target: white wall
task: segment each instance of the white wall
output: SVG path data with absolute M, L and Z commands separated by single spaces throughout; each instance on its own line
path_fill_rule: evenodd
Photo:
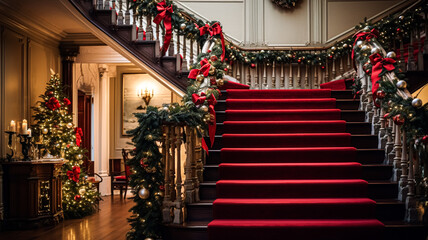
M 334 41 L 342 36 L 347 34 L 353 29 L 355 25 L 362 21 L 365 17 L 372 18 L 394 6 L 413 1 L 385 0 L 378 0 L 374 1 L 362 0 L 301 0 L 294 9 L 290 10 L 282 9 L 278 7 L 270 0 L 179 0 L 178 3 L 204 18 L 210 20 L 217 20 L 221 22 L 225 32 L 235 40 L 249 46 L 254 45 L 264 45 L 282 47 L 315 45 Z

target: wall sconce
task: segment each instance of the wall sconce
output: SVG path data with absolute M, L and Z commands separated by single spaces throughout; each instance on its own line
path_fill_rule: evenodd
M 140 89 L 137 95 L 144 100 L 144 101 L 147 107 L 149 105 L 150 101 L 153 98 L 154 94 L 154 90 L 152 89 L 150 90 L 146 88 L 143 90 L 144 89 Z

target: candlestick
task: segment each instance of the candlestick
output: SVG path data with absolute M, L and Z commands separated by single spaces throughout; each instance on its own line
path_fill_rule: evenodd
M 24 136 L 25 134 L 26 136 L 28 128 L 27 125 L 27 121 L 25 118 L 22 123 L 21 132 Z
M 9 128 L 9 131 L 14 132 L 16 132 L 16 122 L 13 120 L 11 120 Z
M 28 137 L 32 137 L 32 134 L 31 136 L 32 132 L 30 128 L 27 130 Z

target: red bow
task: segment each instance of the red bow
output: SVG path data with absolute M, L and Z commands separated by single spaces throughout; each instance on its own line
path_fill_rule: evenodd
M 59 109 L 61 106 L 59 102 L 55 97 L 51 97 L 48 101 L 47 103 L 46 101 L 46 105 L 49 109 L 54 110 Z
M 210 114 L 211 119 L 208 125 L 209 129 L 209 135 L 211 144 L 211 148 L 213 145 L 215 140 L 216 124 L 216 115 L 214 107 L 217 103 L 217 101 L 214 95 L 215 94 L 211 94 L 207 97 L 205 93 L 203 91 L 200 96 L 196 93 L 192 94 L 192 100 L 196 105 L 203 104 L 206 100 L 208 103 L 208 110 Z M 204 150 L 208 153 L 208 148 L 206 144 L 204 139 L 202 137 L 202 146 Z
M 389 73 L 389 71 L 393 71 L 395 68 L 394 63 L 396 62 L 394 59 L 390 58 L 383 58 L 379 53 L 375 53 L 377 54 L 374 54 L 369 57 L 372 65 L 373 65 L 372 70 L 371 78 L 372 86 L 372 94 L 375 105 L 379 107 L 375 100 L 376 98 L 376 93 L 379 87 L 379 83 L 378 82 L 381 78 L 380 74 L 382 73 L 383 69 L 387 70 Z
M 353 46 L 355 46 L 356 42 L 359 40 L 369 40 L 373 38 L 378 38 L 379 34 L 378 30 L 374 28 L 369 32 L 366 32 L 360 31 L 355 34 L 354 33 L 355 40 Z M 354 47 L 352 50 L 351 58 L 353 62 L 355 69 L 354 54 Z
M 81 145 L 81 137 L 83 134 L 83 132 L 81 128 L 75 128 L 76 138 L 76 145 L 80 147 Z
M 169 46 L 172 36 L 172 31 L 171 16 L 173 12 L 173 10 L 172 5 L 168 6 L 166 6 L 166 4 L 165 0 L 163 0 L 163 1 L 157 4 L 157 7 L 158 13 L 154 19 L 153 22 L 159 25 L 162 20 L 165 28 L 165 36 L 163 45 L 161 49 L 161 52 L 162 56 L 164 55 Z
M 220 25 L 219 22 L 217 22 L 210 26 L 207 24 L 204 26 L 200 27 L 196 24 L 194 25 L 199 28 L 200 34 L 200 36 L 202 36 L 206 34 L 207 32 L 211 35 L 210 36 L 220 35 L 220 37 L 222 45 L 222 51 L 221 60 L 223 63 L 225 56 L 225 46 L 223 33 Z
M 67 171 L 67 175 L 69 180 L 71 180 L 72 179 L 75 183 L 79 182 L 79 178 L 81 170 L 79 166 L 74 166 L 72 170 Z
M 206 77 L 207 77 L 209 73 L 210 67 L 211 69 L 211 64 L 209 64 L 207 59 L 206 58 L 200 61 L 201 68 L 199 69 L 192 69 L 189 74 L 188 78 L 192 79 L 196 79 L 196 78 L 199 74 L 203 74 L 205 78 Z
M 71 101 L 69 99 L 65 98 L 63 100 L 64 105 L 70 105 L 71 103 Z

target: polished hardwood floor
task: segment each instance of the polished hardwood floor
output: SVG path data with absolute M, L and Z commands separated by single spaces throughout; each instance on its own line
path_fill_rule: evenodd
M 130 227 L 126 219 L 132 214 L 127 211 L 133 206 L 134 203 L 132 199 L 122 199 L 117 195 L 112 198 L 109 196 L 103 197 L 103 201 L 100 202 L 100 211 L 99 211 L 93 215 L 80 219 L 65 220 L 56 226 L 34 230 L 10 231 L 0 232 L 0 239 L 21 240 L 107 240 L 126 239 L 126 233 L 129 231 Z

